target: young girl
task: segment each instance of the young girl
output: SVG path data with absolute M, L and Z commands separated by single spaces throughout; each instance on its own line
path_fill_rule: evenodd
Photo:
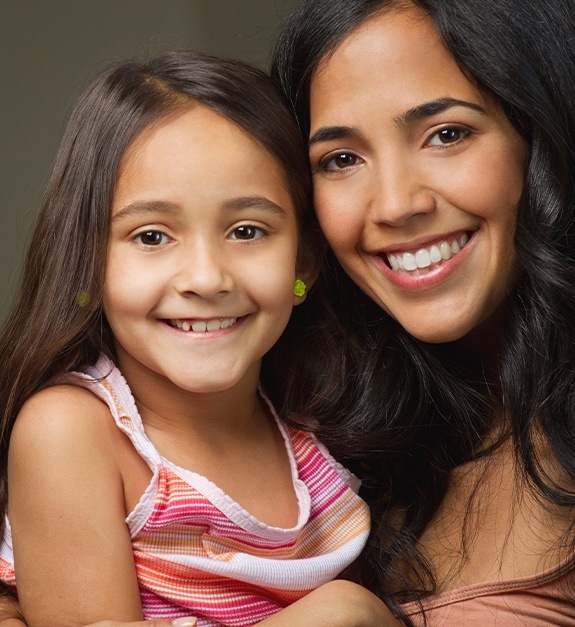
M 10 508 L 1 555 L 1 578 L 16 590 L 29 625 L 78 625 L 105 619 L 125 621 L 193 615 L 200 625 L 290 624 L 299 621 L 299 606 L 309 624 L 356 624 L 344 618 L 347 607 L 358 625 L 382 624 L 383 605 L 353 584 L 329 587 L 282 612 L 277 612 L 338 575 L 362 550 L 369 528 L 367 507 L 355 493 L 355 479 L 336 463 L 310 434 L 282 424 L 258 385 L 261 359 L 283 333 L 294 305 L 303 301 L 315 275 L 306 156 L 289 112 L 263 73 L 239 63 L 185 53 L 171 53 L 147 63 L 123 63 L 103 74 L 82 98 L 66 130 L 28 254 L 20 294 L 1 339 L 2 509 Z M 346 601 L 355 594 L 360 607 Z M 306 350 L 292 341 L 292 350 Z

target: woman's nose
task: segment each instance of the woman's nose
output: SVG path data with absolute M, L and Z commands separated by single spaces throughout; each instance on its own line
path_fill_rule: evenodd
M 392 226 L 404 226 L 413 216 L 427 214 L 435 210 L 435 198 L 432 190 L 428 185 L 425 177 L 410 161 L 408 156 L 401 158 L 389 159 L 374 171 L 374 181 L 372 181 L 372 197 L 369 216 L 372 223 L 377 224 L 386 224 Z

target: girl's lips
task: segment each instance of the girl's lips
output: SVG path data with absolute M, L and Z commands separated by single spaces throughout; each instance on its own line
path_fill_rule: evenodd
M 378 269 L 395 285 L 406 290 L 416 290 L 435 286 L 451 275 L 464 260 L 474 247 L 476 231 L 461 231 L 449 236 L 439 238 L 434 242 L 404 250 L 397 249 L 392 252 L 388 251 L 372 255 Z

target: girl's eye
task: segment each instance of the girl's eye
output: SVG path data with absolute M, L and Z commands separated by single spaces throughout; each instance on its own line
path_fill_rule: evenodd
M 258 239 L 265 236 L 266 232 L 262 228 L 249 225 L 243 225 L 237 227 L 232 230 L 230 237 L 233 240 L 240 240 L 245 241 Z
M 161 246 L 170 242 L 172 240 L 166 234 L 160 231 L 154 230 L 150 230 L 140 233 L 134 237 L 134 241 L 138 244 L 145 248 L 150 248 L 157 247 Z
M 446 127 L 432 134 L 427 143 L 429 146 L 446 146 L 456 144 L 465 139 L 471 134 L 469 130 L 462 127 L 452 126 L 454 127 Z
M 352 153 L 342 152 L 337 154 L 329 156 L 321 161 L 319 165 L 319 170 L 324 171 L 329 171 L 334 172 L 341 171 L 359 164 L 361 160 L 358 156 Z

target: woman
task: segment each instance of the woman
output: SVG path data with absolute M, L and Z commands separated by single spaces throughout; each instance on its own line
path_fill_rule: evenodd
M 575 94 L 572 78 L 575 71 L 573 3 L 555 0 L 531 5 L 515 0 L 426 0 L 410 2 L 363 0 L 305 0 L 288 21 L 276 49 L 273 73 L 293 103 L 302 131 L 309 139 L 317 217 L 336 257 L 359 291 L 332 262 L 325 278 L 343 331 L 334 337 L 335 322 L 311 333 L 307 386 L 313 386 L 314 363 L 331 377 L 316 378 L 314 405 L 300 401 L 299 409 L 319 417 L 329 447 L 354 466 L 365 480 L 375 528 L 355 578 L 383 598 L 401 617 L 421 625 L 423 607 L 428 624 L 575 624 L 573 553 L 575 513 Z M 333 361 L 326 371 L 325 346 L 332 346 Z M 291 391 L 298 401 L 302 383 Z

